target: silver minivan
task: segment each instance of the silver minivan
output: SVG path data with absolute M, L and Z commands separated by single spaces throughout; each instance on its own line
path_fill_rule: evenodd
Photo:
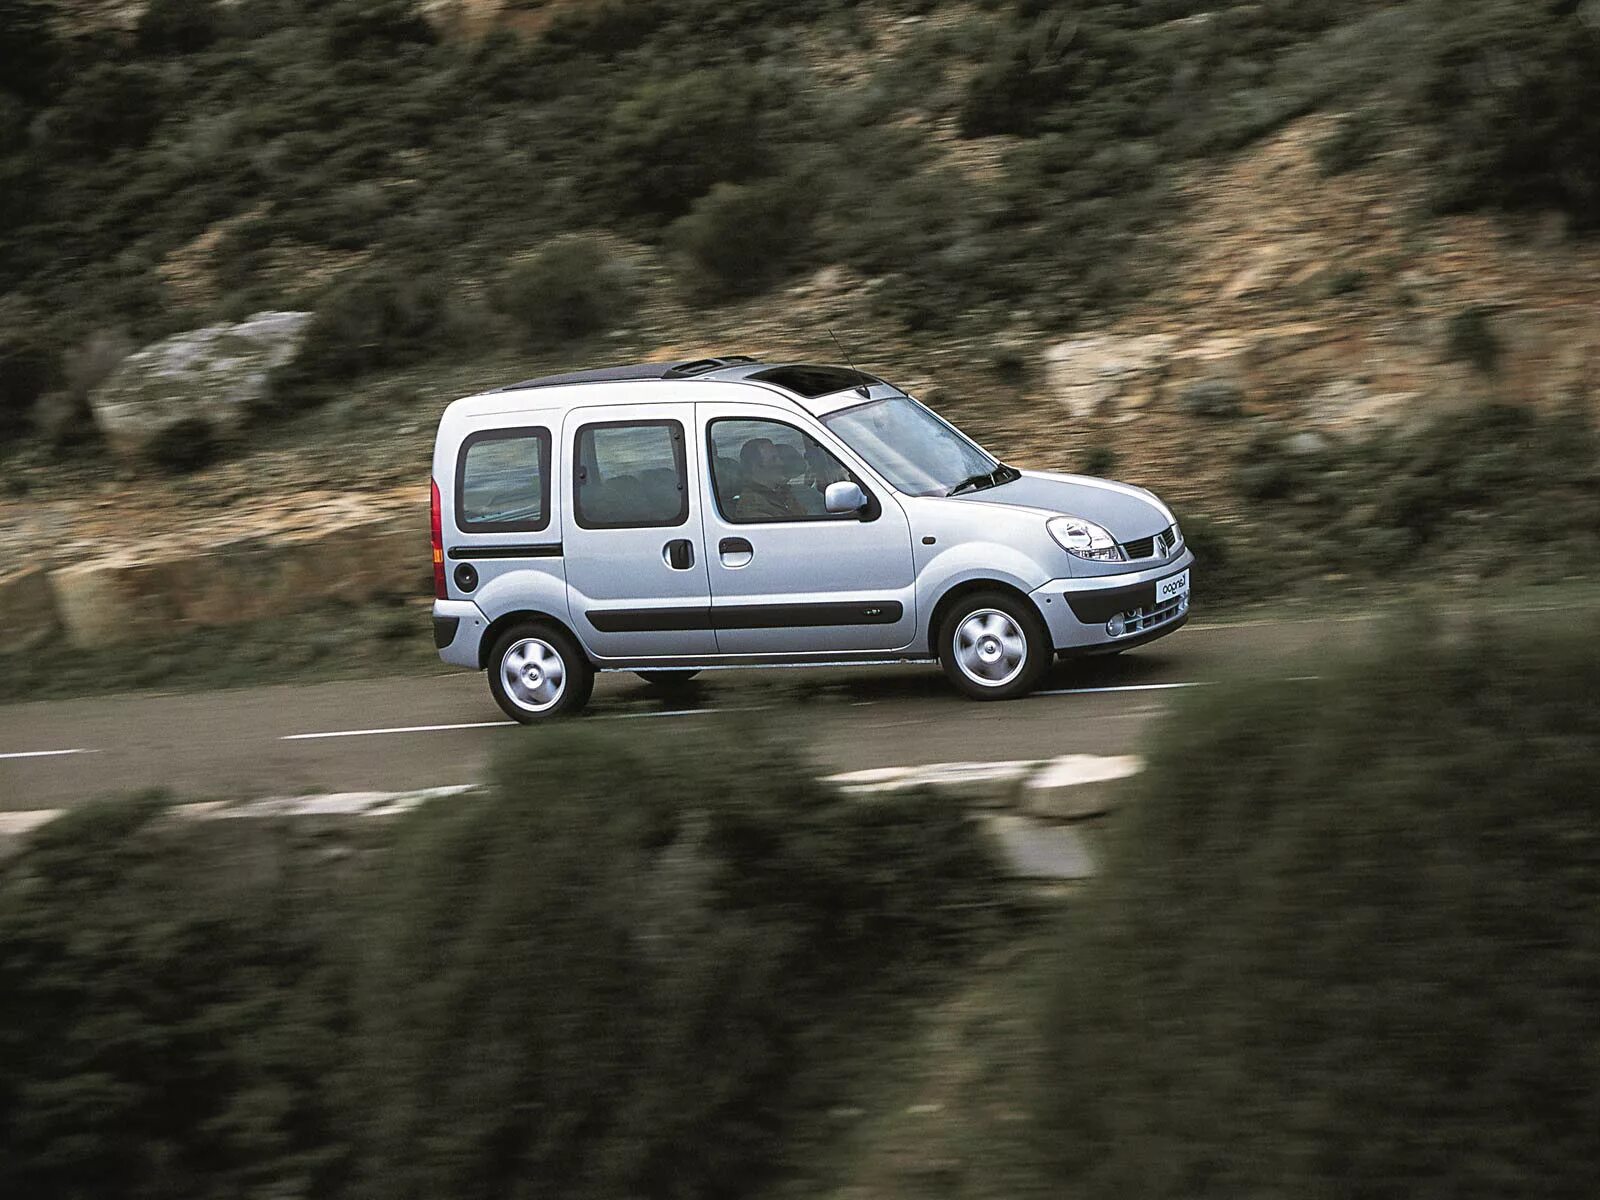
M 1191 557 L 1172 512 L 1149 490 L 1094 478 L 1021 470 L 1001 462 L 905 391 L 854 369 L 727 358 L 599 369 L 541 378 L 455 401 L 440 419 L 433 462 L 432 513 L 435 642 L 445 663 L 486 671 L 494 699 L 511 718 L 530 723 L 579 710 L 590 697 L 596 670 L 627 670 L 665 687 L 705 670 L 734 667 L 937 660 L 957 689 L 975 699 L 1013 699 L 1033 689 L 1057 655 L 1114 653 L 1170 634 L 1188 619 Z

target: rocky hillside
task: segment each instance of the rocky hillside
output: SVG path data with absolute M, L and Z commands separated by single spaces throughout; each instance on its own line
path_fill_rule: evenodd
M 1208 529 L 1244 594 L 1255 556 L 1274 555 L 1274 574 L 1317 579 L 1418 562 L 1471 580 L 1497 571 L 1504 539 L 1537 528 L 1561 573 L 1600 527 L 1592 418 L 1600 294 L 1600 4 L 1281 2 L 1239 5 L 931 1 L 430 3 L 285 0 L 244 9 L 191 0 L 112 6 L 12 0 L 0 15 L 0 61 L 14 63 L 0 107 L 0 436 L 11 497 L 0 512 L 6 544 L 49 545 L 61 564 L 128 550 L 130 529 L 159 529 L 193 549 L 228 529 L 302 525 L 313 496 L 421 486 L 433 417 L 452 396 L 548 368 L 726 351 L 832 359 L 831 328 L 866 365 L 918 391 L 1017 462 L 1113 473 L 1161 488 Z M 263 358 L 173 367 L 264 322 L 293 336 Z

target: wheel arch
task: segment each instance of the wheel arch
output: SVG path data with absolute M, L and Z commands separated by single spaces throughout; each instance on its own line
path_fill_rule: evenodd
M 480 670 L 487 670 L 489 656 L 495 644 L 508 628 L 521 623 L 535 623 L 553 626 L 569 637 L 589 662 L 593 665 L 586 647 L 567 622 L 548 612 L 529 609 L 519 609 L 501 615 L 490 622 L 479 641 L 478 666 Z
M 1048 637 L 1048 625 L 1034 600 L 1024 591 L 1013 584 L 994 578 L 973 578 L 954 583 L 943 592 L 933 606 L 924 632 L 926 647 L 934 657 L 940 657 L 937 640 L 940 627 L 953 606 L 967 596 L 985 592 L 999 592 L 1021 602 L 1026 611 L 1033 613 Z

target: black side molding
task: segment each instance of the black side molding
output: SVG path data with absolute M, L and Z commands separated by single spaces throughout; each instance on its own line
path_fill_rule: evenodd
M 590 610 L 584 614 L 596 630 L 607 633 L 799 628 L 834 626 L 893 624 L 901 620 L 904 610 L 900 601 L 835 602 L 783 605 L 750 605 L 719 607 L 693 606 L 656 609 L 626 609 Z
M 562 542 L 537 544 L 480 546 L 458 545 L 448 549 L 448 557 L 454 560 L 471 559 L 510 559 L 563 557 Z

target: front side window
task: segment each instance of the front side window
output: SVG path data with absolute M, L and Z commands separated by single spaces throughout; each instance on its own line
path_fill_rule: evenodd
M 471 434 L 464 440 L 458 461 L 455 506 L 457 526 L 465 532 L 524 532 L 544 530 L 549 524 L 549 493 L 551 434 L 544 428 L 527 428 L 485 431 Z
M 583 528 L 629 528 L 677 526 L 687 521 L 689 506 L 683 427 L 675 420 L 591 424 L 581 427 L 575 439 L 574 517 Z
M 1002 465 L 963 434 L 908 397 L 896 396 L 852 406 L 823 418 L 824 423 L 900 492 L 920 496 L 944 496 L 993 478 Z
M 732 524 L 817 519 L 859 519 L 859 514 L 829 514 L 824 506 L 827 485 L 840 481 L 860 482 L 832 453 L 800 429 L 774 420 L 742 419 L 716 419 L 708 426 L 711 474 L 719 511 Z

